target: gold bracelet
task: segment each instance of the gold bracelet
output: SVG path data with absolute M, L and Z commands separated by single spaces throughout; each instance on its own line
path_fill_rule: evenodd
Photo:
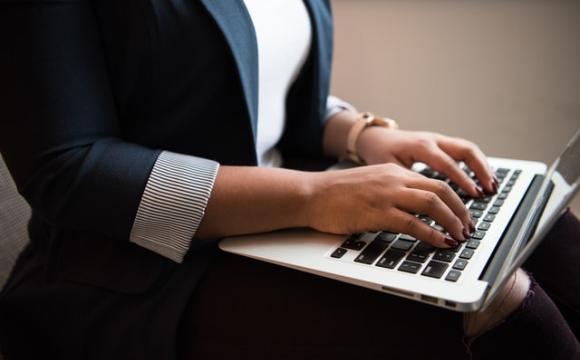
M 378 126 L 390 129 L 397 129 L 399 126 L 395 120 L 375 116 L 375 115 L 369 112 L 364 112 L 359 114 L 359 117 L 349 131 L 347 138 L 347 158 L 353 162 L 359 164 L 365 164 L 365 161 L 359 155 L 356 147 L 358 139 L 363 130 L 371 126 Z

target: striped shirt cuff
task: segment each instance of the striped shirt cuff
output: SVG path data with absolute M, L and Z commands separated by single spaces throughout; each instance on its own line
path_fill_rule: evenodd
M 325 120 L 329 119 L 337 113 L 344 110 L 351 110 L 357 112 L 355 107 L 349 103 L 335 96 L 329 95 L 327 99 L 326 113 Z
M 217 162 L 197 157 L 163 151 L 158 157 L 150 175 L 140 202 L 130 236 L 130 241 L 138 245 L 155 252 L 176 262 L 181 263 L 199 226 L 204 215 L 207 204 L 211 194 L 219 166 Z

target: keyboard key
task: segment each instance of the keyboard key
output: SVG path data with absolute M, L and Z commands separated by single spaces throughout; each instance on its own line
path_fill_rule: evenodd
M 434 221 L 432 219 L 425 215 L 422 215 L 418 218 L 422 221 L 428 225 L 432 225 L 430 224 Z
M 493 206 L 493 207 L 489 209 L 488 213 L 491 214 L 497 214 L 499 212 L 500 208 L 496 206 Z
M 349 238 L 345 240 L 341 246 L 348 249 L 352 249 L 355 243 L 356 242 Z
M 404 261 L 397 270 L 414 274 L 418 272 L 422 265 L 418 263 L 416 263 L 409 261 Z
M 360 250 L 366 246 L 366 242 L 362 241 L 359 241 L 355 242 L 355 243 L 353 247 L 354 250 Z
M 512 189 L 512 187 L 510 186 L 506 186 L 502 189 L 502 193 L 509 193 Z
M 483 212 L 480 210 L 470 210 L 470 214 L 472 218 L 479 218 L 483 216 Z
M 494 207 L 500 207 L 504 204 L 504 200 L 500 199 L 496 200 L 493 204 Z
M 520 174 L 522 170 L 518 169 L 516 170 L 514 170 L 514 175 L 519 175 Z
M 448 267 L 448 264 L 436 261 L 430 261 L 427 265 L 422 273 L 422 275 L 435 278 L 440 278 Z
M 504 176 L 508 173 L 509 173 L 510 170 L 505 168 L 499 168 L 496 170 L 496 174 L 503 174 Z
M 481 221 L 479 225 L 478 223 L 477 229 L 480 230 L 486 231 L 490 228 L 491 224 L 489 222 L 483 221 L 482 223 Z
M 433 170 L 429 168 L 425 168 L 424 170 L 420 171 L 421 174 L 427 177 L 431 177 L 433 176 L 434 172 Z
M 418 251 L 422 252 L 429 253 L 433 252 L 435 249 L 436 248 L 427 243 L 423 242 L 419 242 L 415 248 L 414 247 L 414 252 L 418 252 Z
M 472 239 L 475 239 L 480 240 L 484 238 L 485 234 L 485 232 L 483 231 L 477 230 L 479 231 L 475 231 L 471 236 Z
M 461 272 L 456 270 L 450 270 L 445 279 L 445 280 L 453 282 L 456 282 L 459 278 L 461 276 Z
M 473 256 L 474 252 L 472 249 L 464 249 L 459 256 L 464 259 L 469 259 Z
M 331 255 L 331 257 L 336 258 L 341 258 L 347 251 L 346 249 L 342 248 L 337 248 Z
M 510 179 L 506 184 L 508 186 L 513 186 L 515 184 L 515 180 Z
M 439 224 L 436 223 L 432 225 L 432 228 L 440 232 L 444 232 L 445 231 L 444 227 Z
M 465 247 L 469 249 L 475 249 L 479 246 L 480 242 L 480 241 L 473 239 L 471 239 L 466 242 L 466 246 Z
M 392 269 L 396 267 L 396 266 L 401 260 L 405 255 L 405 252 L 397 250 L 391 249 L 389 249 L 377 263 L 376 266 Z
M 401 240 L 396 240 L 391 247 L 392 249 L 396 249 L 406 251 L 410 249 L 413 245 L 414 243 L 409 241 Z
M 359 241 L 360 239 L 363 235 L 362 233 L 353 233 L 348 237 L 342 245 L 342 247 L 349 249 L 358 250 L 362 249 L 366 243 Z
M 452 247 L 445 249 L 444 250 L 450 251 L 456 253 L 460 250 L 462 246 L 460 242 L 460 244 L 456 245 L 458 246 Z
M 399 238 L 399 240 L 403 240 L 413 242 L 417 241 L 416 240 L 415 238 L 407 234 L 402 234 Z
M 467 260 L 461 258 L 456 260 L 453 266 L 453 269 L 462 270 L 467 266 L 468 262 Z
M 413 251 L 409 255 L 408 254 L 406 259 L 412 261 L 422 263 L 424 263 L 427 259 L 429 255 L 429 253 L 423 252 L 417 252 Z
M 486 196 L 482 198 L 479 198 L 478 201 L 481 202 L 486 203 L 486 204 L 490 202 L 492 198 L 492 196 Z
M 478 200 L 478 202 L 474 202 L 470 207 L 471 210 L 485 210 L 487 206 L 487 204 L 483 202 L 479 202 Z
M 388 243 L 392 242 L 396 238 L 397 234 L 385 231 L 381 231 L 375 238 L 375 240 L 379 240 L 384 241 Z
M 495 215 L 491 214 L 487 214 L 483 219 L 483 221 L 488 222 L 493 222 L 495 218 Z
M 443 181 L 447 180 L 447 176 L 441 173 L 437 172 L 435 172 L 431 178 L 436 180 L 440 180 Z
M 497 197 L 497 199 L 501 200 L 505 200 L 507 198 L 508 194 L 506 193 L 500 193 Z
M 363 241 L 358 241 L 354 242 L 350 239 L 347 239 L 341 246 L 347 249 L 356 250 L 361 250 L 367 244 Z
M 357 262 L 367 264 L 372 264 L 381 254 L 388 246 L 388 242 L 375 238 L 375 240 L 370 243 L 357 257 L 354 262 Z
M 455 254 L 453 251 L 445 250 L 439 250 L 437 251 L 436 251 L 433 257 L 433 260 L 437 260 L 445 262 L 450 262 L 455 258 Z

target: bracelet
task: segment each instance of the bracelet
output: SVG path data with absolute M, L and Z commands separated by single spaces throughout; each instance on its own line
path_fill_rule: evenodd
M 358 139 L 363 130 L 371 126 L 378 126 L 390 129 L 396 129 L 399 127 L 396 121 L 391 119 L 378 117 L 369 112 L 364 112 L 359 114 L 359 117 L 349 131 L 347 138 L 347 158 L 353 162 L 359 164 L 365 164 L 365 161 L 359 155 L 356 147 Z

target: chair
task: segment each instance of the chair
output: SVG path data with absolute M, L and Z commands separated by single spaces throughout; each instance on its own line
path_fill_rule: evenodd
M 3 288 L 18 255 L 28 242 L 27 223 L 30 216 L 30 208 L 23 198 L 17 193 L 15 185 L 1 156 L 0 157 L 0 290 Z M 0 353 L 0 360 L 4 359 Z
M 0 290 L 2 289 L 19 254 L 28 242 L 27 223 L 30 216 L 30 208 L 23 198 L 18 194 L 15 185 L 1 156 L 0 157 Z

